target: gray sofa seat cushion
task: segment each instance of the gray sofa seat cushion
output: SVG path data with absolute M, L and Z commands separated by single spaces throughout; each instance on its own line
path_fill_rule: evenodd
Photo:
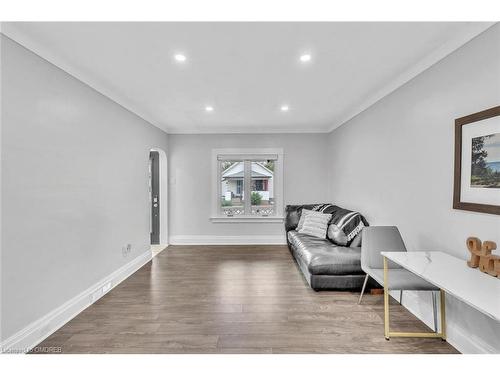
M 328 240 L 315 237 L 292 230 L 287 233 L 288 239 L 296 256 L 300 258 L 308 267 L 309 272 L 313 275 L 344 275 L 363 274 L 360 263 L 360 248 L 345 247 L 335 245 Z

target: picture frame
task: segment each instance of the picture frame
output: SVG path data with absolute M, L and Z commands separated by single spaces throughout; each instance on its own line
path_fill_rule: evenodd
M 453 208 L 463 210 L 500 215 L 500 105 L 455 120 L 455 140 Z

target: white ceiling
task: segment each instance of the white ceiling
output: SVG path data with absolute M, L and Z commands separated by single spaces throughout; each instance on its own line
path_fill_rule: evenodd
M 2 23 L 2 32 L 83 81 L 158 127 L 172 133 L 228 133 L 327 132 L 340 125 L 489 27 L 492 23 L 353 23 L 148 23 L 136 22 L 114 23 L 36 23 Z M 188 60 L 181 65 L 172 57 L 176 53 L 184 53 Z M 299 55 L 310 52 L 312 60 L 306 64 L 299 62 Z M 213 106 L 215 111 L 208 113 L 204 110 L 207 105 Z M 287 112 L 279 111 L 284 103 L 291 109 Z

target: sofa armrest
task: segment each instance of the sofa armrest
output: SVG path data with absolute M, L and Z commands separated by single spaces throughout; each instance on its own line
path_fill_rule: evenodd
M 302 207 L 302 205 L 287 205 L 285 211 L 285 228 L 286 232 L 293 230 L 297 227 L 300 218 Z

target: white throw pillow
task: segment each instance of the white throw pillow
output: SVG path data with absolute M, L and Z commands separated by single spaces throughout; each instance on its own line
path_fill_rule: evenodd
M 307 215 L 313 212 L 317 212 L 318 211 L 314 211 L 306 209 L 302 209 L 301 214 L 296 230 L 299 231 L 302 229 L 305 219 Z
M 317 212 L 310 212 L 305 218 L 302 228 L 297 232 L 320 238 L 326 238 L 327 228 L 328 230 L 328 224 L 332 217 L 332 214 L 325 214 Z

